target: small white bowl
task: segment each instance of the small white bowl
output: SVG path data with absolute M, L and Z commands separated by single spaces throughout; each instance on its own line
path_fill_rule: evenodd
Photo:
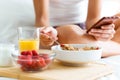
M 98 47 L 98 49 L 94 50 L 83 50 L 77 51 L 63 50 L 62 49 L 60 46 L 61 45 L 56 45 L 51 47 L 51 49 L 55 54 L 56 52 L 56 57 L 55 58 L 61 62 L 67 64 L 65 63 L 75 64 L 79 64 L 83 63 L 81 64 L 90 62 L 95 61 L 101 59 L 102 52 L 102 48 L 96 45 L 90 44 L 69 44 L 69 45 L 74 47 L 77 48 L 92 47 Z

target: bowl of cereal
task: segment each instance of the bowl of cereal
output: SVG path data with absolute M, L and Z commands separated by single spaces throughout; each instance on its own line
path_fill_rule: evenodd
M 64 64 L 75 64 L 79 65 L 80 64 L 92 62 L 98 60 L 102 59 L 101 58 L 102 52 L 102 48 L 99 46 L 92 44 L 63 44 L 59 45 L 56 45 L 51 47 L 51 51 L 52 49 L 53 53 L 56 53 L 56 58 L 55 56 L 56 60 L 57 60 L 63 63 Z

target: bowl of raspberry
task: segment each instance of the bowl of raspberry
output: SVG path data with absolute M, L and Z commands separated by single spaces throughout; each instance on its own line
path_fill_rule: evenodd
M 18 66 L 19 66 L 22 71 L 29 72 L 35 72 L 42 71 L 48 68 L 48 66 L 52 63 L 55 56 L 55 54 L 53 53 L 38 53 L 37 51 L 33 50 L 29 51 L 22 51 L 20 54 L 16 53 L 12 54 L 13 59 Z

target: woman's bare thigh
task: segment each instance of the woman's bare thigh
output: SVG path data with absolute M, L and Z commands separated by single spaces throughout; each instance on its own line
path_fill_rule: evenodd
M 61 43 L 83 43 L 94 42 L 95 41 L 94 37 L 93 37 L 89 35 L 85 34 L 85 30 L 81 29 L 79 26 L 75 25 L 62 25 L 64 26 L 60 26 L 56 28 L 58 32 L 58 41 Z

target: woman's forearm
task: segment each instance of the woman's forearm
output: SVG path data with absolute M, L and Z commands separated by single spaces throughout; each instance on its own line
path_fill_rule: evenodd
M 34 4 L 35 16 L 35 26 L 39 27 L 42 26 L 49 26 L 49 0 L 33 0 Z
M 100 20 L 101 10 L 101 0 L 89 0 L 88 7 L 88 12 L 86 22 L 86 26 L 88 30 L 99 18 Z

